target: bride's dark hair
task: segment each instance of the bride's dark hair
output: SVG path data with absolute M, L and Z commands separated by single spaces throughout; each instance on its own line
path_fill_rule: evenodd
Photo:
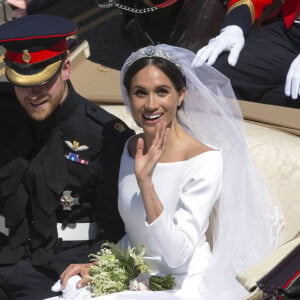
M 151 65 L 155 66 L 161 70 L 170 80 L 173 84 L 177 92 L 181 92 L 182 88 L 186 86 L 186 82 L 185 78 L 179 69 L 171 62 L 159 57 L 145 57 L 136 61 L 131 65 L 128 68 L 125 74 L 124 78 L 123 83 L 126 88 L 128 93 L 130 90 L 131 82 L 136 73 L 137 73 L 146 66 Z

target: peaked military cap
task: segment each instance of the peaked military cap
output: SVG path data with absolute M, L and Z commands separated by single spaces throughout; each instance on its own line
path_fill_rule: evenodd
M 19 18 L 0 25 L 0 44 L 6 49 L 5 58 L 6 67 L 5 72 L 7 79 L 15 85 L 20 86 L 38 86 L 44 84 L 54 77 L 60 70 L 67 53 L 68 48 L 67 37 L 77 32 L 77 25 L 72 21 L 62 17 L 53 15 L 30 15 L 28 16 Z

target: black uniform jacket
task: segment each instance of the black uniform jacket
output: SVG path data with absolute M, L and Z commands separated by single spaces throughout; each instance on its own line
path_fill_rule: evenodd
M 120 158 L 125 141 L 134 133 L 122 121 L 96 105 L 88 101 L 75 92 L 70 82 L 68 82 L 69 90 L 68 96 L 56 111 L 45 121 L 37 122 L 29 118 L 19 106 L 11 89 L 2 90 L 0 104 L 1 110 L 2 126 L 0 131 L 2 140 L 0 152 L 0 214 L 10 234 L 0 233 L 0 264 L 11 264 L 15 263 L 24 256 L 31 256 L 34 265 L 44 265 L 52 262 L 59 240 L 57 234 L 57 223 L 69 224 L 78 222 L 83 223 L 97 222 L 99 230 L 97 240 L 105 240 L 116 241 L 124 234 L 124 227 L 117 208 L 117 187 Z M 65 201 L 67 197 L 71 202 Z

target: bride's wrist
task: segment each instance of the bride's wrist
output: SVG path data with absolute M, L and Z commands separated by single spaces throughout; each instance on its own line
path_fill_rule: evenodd
M 142 190 L 149 189 L 153 189 L 154 187 L 152 180 L 152 178 L 150 177 L 146 177 L 144 178 L 137 178 L 137 182 L 140 189 Z

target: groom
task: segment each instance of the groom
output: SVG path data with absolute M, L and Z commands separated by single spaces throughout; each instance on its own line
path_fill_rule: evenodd
M 39 300 L 56 295 L 49 290 L 64 268 L 71 263 L 88 261 L 88 255 L 97 251 L 104 240 L 117 241 L 124 233 L 123 223 L 119 215 L 117 205 L 117 184 L 120 158 L 124 143 L 133 133 L 121 120 L 80 96 L 74 89 L 69 79 L 71 66 L 68 54 L 69 37 L 77 32 L 77 25 L 71 21 L 58 16 L 31 15 L 5 23 L 0 26 L 0 44 L 6 49 L 5 58 L 5 73 L 9 83 L 2 83 L 0 109 L 2 115 L 6 121 L 4 131 L 0 131 L 1 144 L 0 151 L 0 300 Z

